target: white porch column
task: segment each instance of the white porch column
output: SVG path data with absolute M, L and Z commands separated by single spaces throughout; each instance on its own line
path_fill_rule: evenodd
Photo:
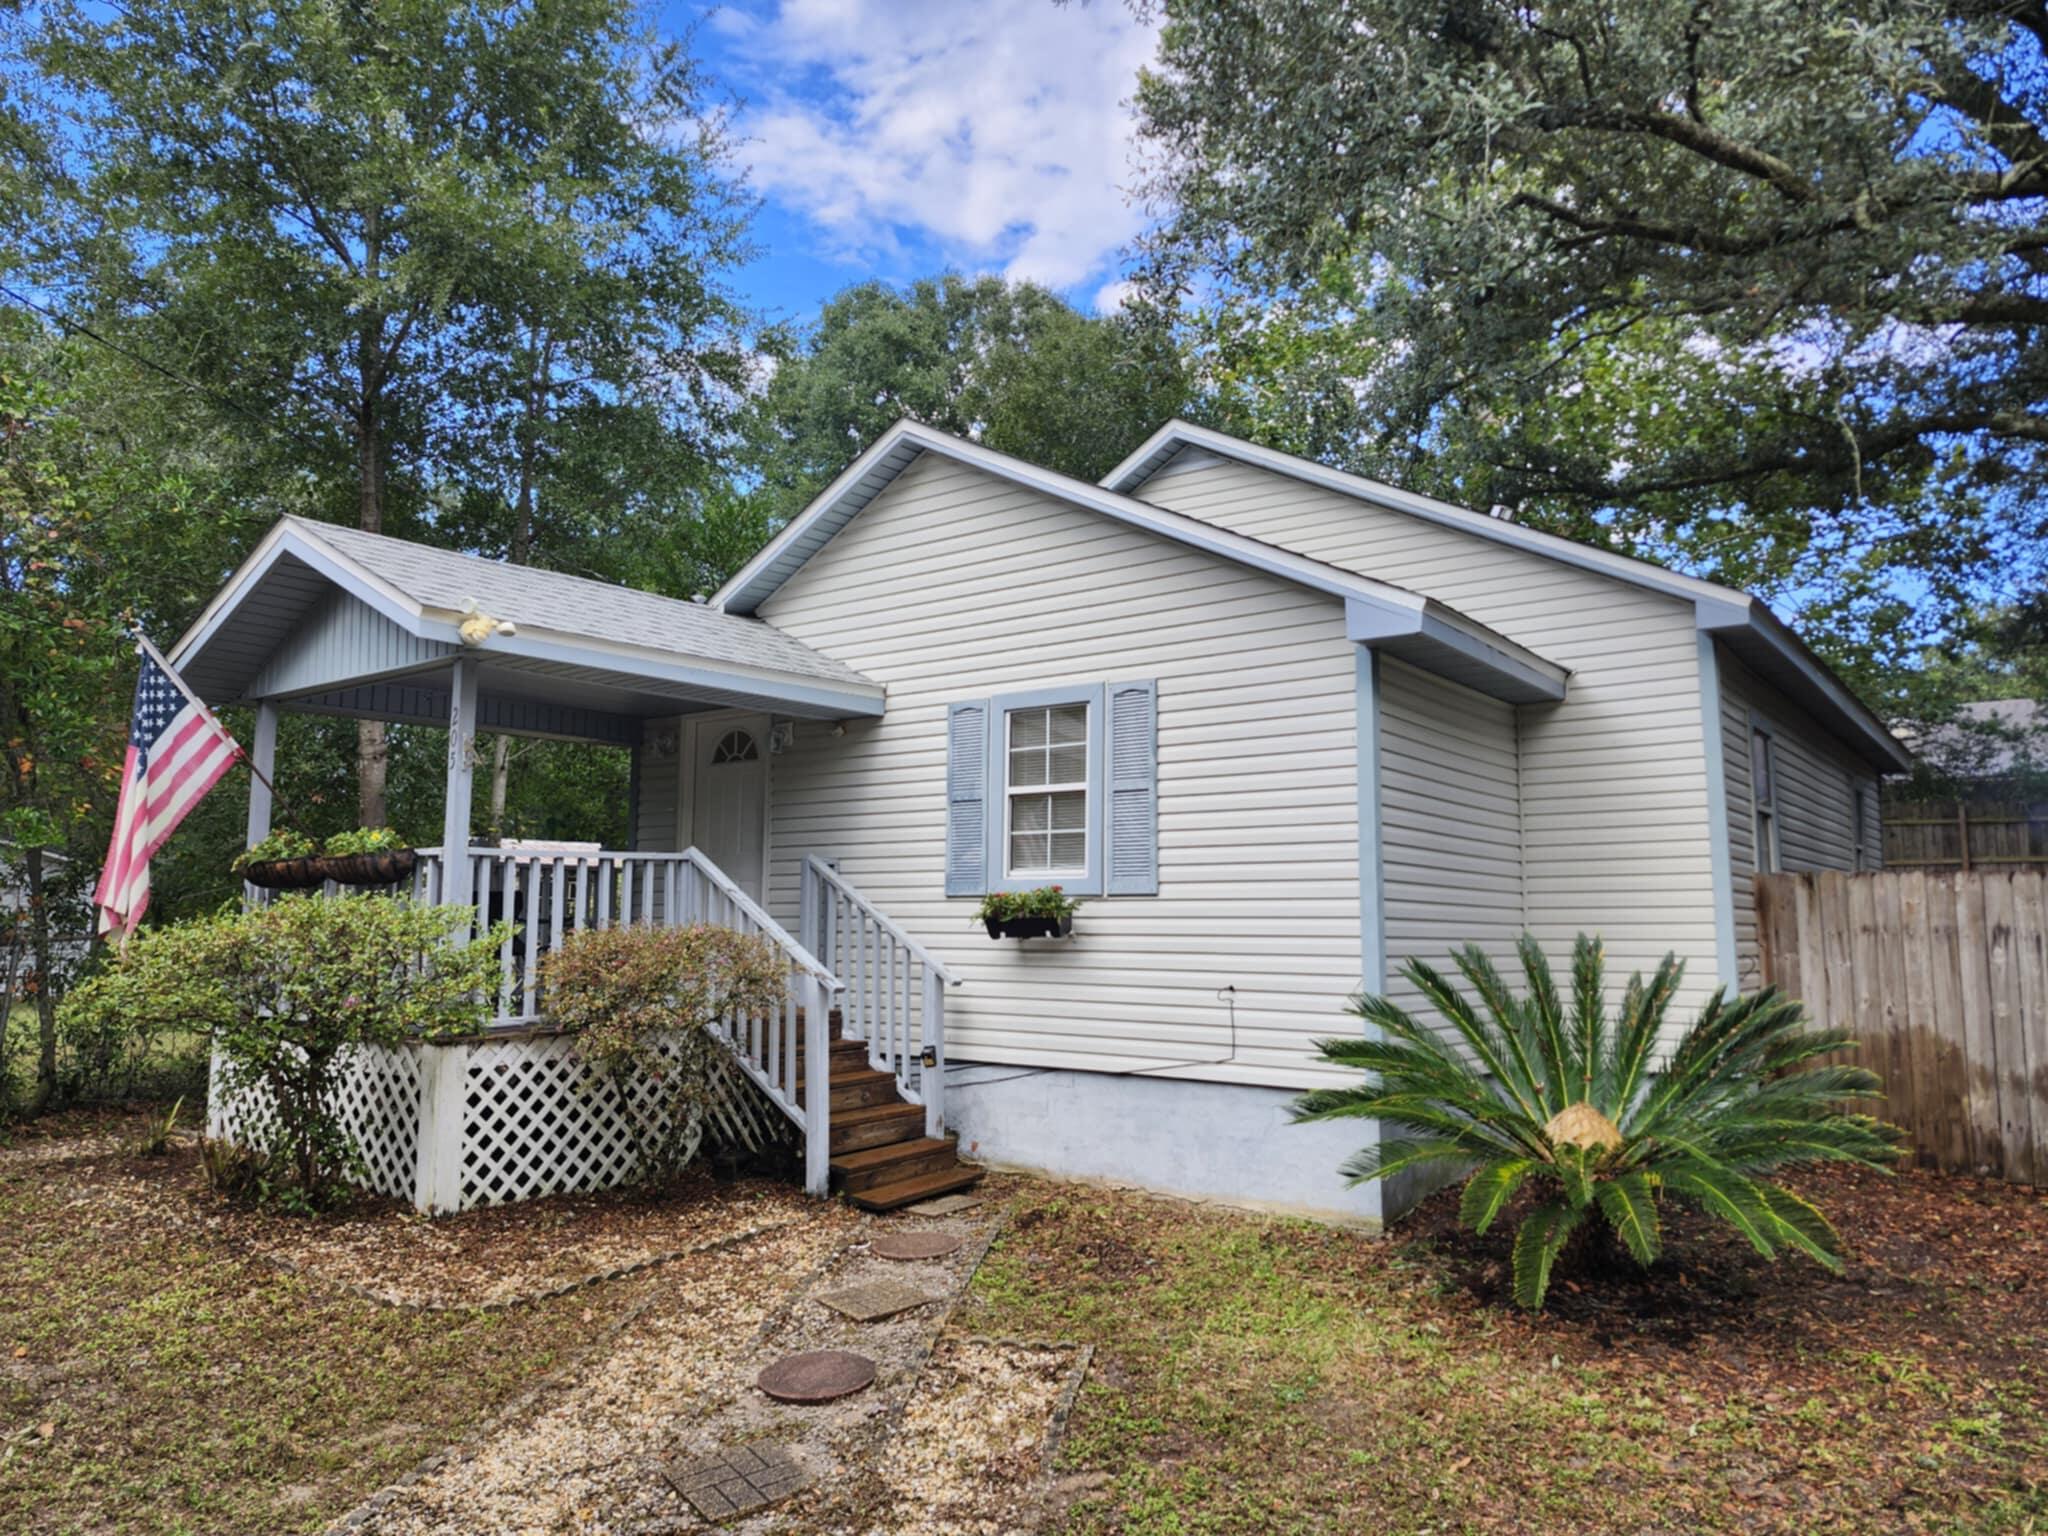
M 474 662 L 458 656 L 452 664 L 446 791 L 442 845 L 443 866 L 441 900 L 444 904 L 467 906 L 473 901 L 469 844 L 478 688 L 477 668 Z
M 253 846 L 267 836 L 271 829 L 273 809 L 272 782 L 275 776 L 275 755 L 280 711 L 276 701 L 262 700 L 257 703 L 249 758 L 253 771 L 250 776 L 245 846 Z M 243 892 L 245 906 L 259 906 L 268 899 L 268 893 L 245 881 Z M 218 1130 L 210 1130 L 210 1134 L 219 1135 Z
M 254 769 L 250 779 L 246 829 L 247 845 L 252 846 L 268 835 L 271 829 L 273 802 L 271 783 L 275 776 L 275 760 L 280 711 L 276 701 L 262 700 L 257 703 L 249 761 Z

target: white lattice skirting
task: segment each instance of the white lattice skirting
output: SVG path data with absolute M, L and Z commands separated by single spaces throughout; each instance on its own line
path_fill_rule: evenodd
M 366 1165 L 369 1188 L 434 1213 L 623 1185 L 638 1173 L 633 1133 L 620 1092 L 578 1056 L 573 1036 L 523 1035 L 457 1043 L 358 1048 L 348 1059 L 338 1088 L 340 1114 Z M 209 1097 L 210 1134 L 244 1145 L 260 1142 L 272 1113 L 267 1094 L 257 1090 L 227 1093 L 217 1059 Z M 714 1111 L 722 1119 L 751 1115 L 745 1104 L 727 1104 Z

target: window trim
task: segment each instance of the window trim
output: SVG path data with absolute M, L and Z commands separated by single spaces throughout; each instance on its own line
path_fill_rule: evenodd
M 1018 748 L 1009 724 L 1018 713 L 1048 712 L 1048 738 L 1045 747 L 1034 749 L 1046 754 L 1046 771 L 1050 773 L 1050 711 L 1072 705 L 1015 705 L 1003 711 L 1004 735 L 1001 778 L 1004 802 L 1001 813 L 1005 862 L 1003 877 L 1018 879 L 1043 877 L 1049 879 L 1086 878 L 1092 833 L 1088 823 L 1092 797 L 1086 760 L 1093 733 L 1093 712 L 1083 705 L 1082 777 L 1078 780 L 1047 781 L 1041 784 L 1019 785 L 1010 781 L 1009 764 Z M 1083 857 L 1078 866 L 1066 867 L 1053 866 L 1023 873 L 1009 868 L 1007 861 L 1017 834 L 1012 810 L 1016 801 L 1026 797 L 1049 797 L 1077 792 L 1082 793 L 1084 813 L 1080 830 L 1083 840 Z M 1050 860 L 1055 832 L 1049 817 L 1047 827 L 1047 853 Z
M 1104 804 L 1107 787 L 1105 765 L 1107 719 L 1103 684 L 1085 684 L 996 694 L 988 700 L 985 805 L 986 837 L 986 887 L 989 892 L 1017 892 L 1057 883 L 1070 896 L 1100 896 L 1104 889 Z M 1084 827 L 1085 867 L 1078 872 L 1051 871 L 1025 876 L 1010 875 L 1008 838 L 1010 791 L 1008 780 L 1009 717 L 1016 710 L 1082 703 L 1088 707 Z M 1032 785 L 1026 792 L 1043 793 L 1046 788 Z
M 1777 785 L 1779 770 L 1776 749 L 1776 729 L 1754 714 L 1750 721 L 1750 748 L 1749 767 L 1753 849 L 1752 866 L 1757 874 L 1782 873 L 1782 845 L 1780 836 Z M 1770 790 L 1768 798 L 1759 792 L 1757 769 L 1759 745 Z

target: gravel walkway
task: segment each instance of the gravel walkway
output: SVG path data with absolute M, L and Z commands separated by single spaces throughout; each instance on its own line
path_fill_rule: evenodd
M 1071 1347 L 959 1339 L 933 1347 L 999 1222 L 1001 1205 L 991 1201 L 950 1218 L 872 1217 L 839 1205 L 812 1205 L 812 1218 L 671 1262 L 655 1275 L 653 1300 L 561 1381 L 513 1411 L 479 1442 L 381 1495 L 338 1527 L 359 1536 L 422 1536 L 426 1533 L 613 1533 L 642 1536 L 707 1528 L 662 1473 L 665 1466 L 740 1444 L 781 1445 L 814 1480 L 811 1487 L 776 1506 L 719 1527 L 752 1536 L 775 1532 L 1021 1532 L 1035 1528 L 1038 1496 L 1055 1429 L 1084 1359 Z M 865 1391 L 818 1407 L 776 1403 L 753 1385 L 762 1367 L 788 1354 L 820 1349 L 851 1349 L 877 1362 L 877 1381 Z M 863 1324 L 840 1316 L 817 1299 L 871 1281 L 908 1282 L 935 1300 L 885 1321 Z M 957 1230 L 967 1239 L 956 1253 L 931 1261 L 889 1262 L 869 1252 L 874 1234 L 902 1230 Z

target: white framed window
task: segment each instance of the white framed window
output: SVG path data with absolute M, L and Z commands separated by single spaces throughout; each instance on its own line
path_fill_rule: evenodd
M 1071 896 L 1156 895 L 1159 887 L 1158 768 L 1158 687 L 1154 680 L 1137 680 L 1046 688 L 954 702 L 946 709 L 946 895 L 959 896 L 1059 885 Z
M 1004 871 L 1008 878 L 1085 877 L 1090 867 L 1090 744 L 1092 704 L 1086 700 L 1009 708 L 1004 711 Z
M 1775 745 L 1770 731 L 1756 722 L 1751 723 L 1751 779 L 1755 869 L 1761 873 L 1775 873 L 1781 870 L 1781 856 L 1776 799 Z

